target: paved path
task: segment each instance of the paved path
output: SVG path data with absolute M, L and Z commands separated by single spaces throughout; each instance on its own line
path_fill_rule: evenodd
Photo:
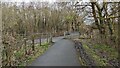
M 53 37 L 52 40 L 54 42 L 56 42 L 64 38 L 64 36 L 60 36 L 58 37 Z M 69 37 L 74 36 L 74 38 L 77 34 L 78 37 L 79 33 L 80 32 L 71 32 L 70 35 L 65 35 L 67 36 L 71 36 Z M 47 39 L 46 38 L 42 38 L 41 41 L 43 43 L 47 41 Z M 39 39 L 37 39 L 36 38 L 35 43 L 39 43 Z M 32 43 L 32 42 L 31 41 L 31 43 Z
M 34 61 L 33 62 L 30 66 L 80 66 L 80 65 L 76 51 L 74 47 L 74 45 L 75 45 L 72 41 L 63 39 L 58 41 L 57 41 L 54 45 L 49 48 L 43 55 L 39 57 Z

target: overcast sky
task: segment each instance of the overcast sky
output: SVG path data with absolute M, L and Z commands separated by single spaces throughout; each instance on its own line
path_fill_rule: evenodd
M 51 3 L 58 2 L 69 2 L 74 1 L 72 2 L 78 1 L 80 1 L 84 2 L 84 1 L 88 2 L 90 0 L 0 0 L 3 2 L 47 2 Z
M 51 2 L 49 3 L 57 1 L 55 0 L 2 0 L 2 2 L 24 2 L 22 1 L 27 2 L 32 2 L 30 1 L 34 2 L 38 1 L 37 2 L 39 1 L 40 2 Z
M 35 2 L 39 2 L 37 1 L 42 2 L 47 2 L 51 3 L 56 2 L 65 2 L 76 1 L 89 2 L 91 0 L 0 0 L 3 2 L 24 2 L 22 1 L 27 2 L 32 2 L 30 1 Z M 119 2 L 120 0 L 105 0 L 104 1 L 111 2 Z M 97 0 L 98 1 L 103 1 L 103 0 Z M 96 0 L 92 0 L 92 1 L 96 1 Z

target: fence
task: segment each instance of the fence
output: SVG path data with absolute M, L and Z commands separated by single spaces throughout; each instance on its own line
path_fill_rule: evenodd
M 35 50 L 35 45 L 38 44 L 41 46 L 41 43 L 46 42 L 48 43 L 51 42 L 52 38 L 51 40 L 52 37 L 50 35 L 52 34 L 44 34 L 36 33 L 38 34 L 33 34 L 30 36 L 24 37 L 16 38 L 12 36 L 5 36 L 4 40 L 2 40 L 3 42 L 4 50 L 3 48 L 2 55 L 2 66 L 14 66 L 18 65 L 24 61 L 25 61 L 28 55 L 33 54 L 34 54 Z M 47 39 L 42 39 L 42 38 L 46 38 Z

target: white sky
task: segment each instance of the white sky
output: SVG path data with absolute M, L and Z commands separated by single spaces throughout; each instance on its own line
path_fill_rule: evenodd
M 35 2 L 47 2 L 51 3 L 57 1 L 55 0 L 2 0 L 2 2 L 32 2 L 30 1 Z
M 3 2 L 24 2 L 22 1 L 27 2 L 32 2 L 30 1 L 35 2 L 47 2 L 51 3 L 56 2 L 65 2 L 76 1 L 89 2 L 90 0 L 0 0 Z M 120 0 L 106 0 L 103 1 L 109 2 L 120 2 Z M 93 1 L 102 1 L 104 0 L 92 0 Z

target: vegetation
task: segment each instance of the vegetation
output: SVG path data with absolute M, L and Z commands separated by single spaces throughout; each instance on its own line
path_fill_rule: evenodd
M 120 8 L 120 3 L 118 2 L 119 3 L 113 2 L 115 3 L 107 2 L 87 2 L 89 3 L 84 2 L 80 3 L 81 2 L 54 2 L 54 4 L 51 4 L 47 2 L 27 2 L 29 3 L 23 2 L 3 2 L 2 5 L 2 23 L 3 21 L 2 28 L 2 34 L 3 52 L 3 62 L 2 60 L 3 66 L 5 66 L 24 65 L 24 62 L 30 61 L 34 59 L 48 48 L 48 44 L 52 43 L 52 37 L 59 36 L 63 35 L 65 31 L 72 32 L 77 31 L 81 33 L 79 37 L 78 36 L 79 40 L 82 36 L 83 39 L 81 40 L 84 44 L 85 42 L 84 49 L 89 50 L 95 59 L 99 59 L 102 57 L 98 57 L 94 51 L 90 49 L 88 44 L 89 44 L 93 45 L 93 49 L 98 49 L 98 51 L 106 52 L 109 57 L 108 59 L 110 59 L 117 58 L 117 54 L 116 49 L 118 50 L 118 39 L 119 41 L 118 32 L 118 26 L 120 18 L 120 14 L 119 12 Z M 41 38 L 47 38 L 47 44 L 42 44 Z M 105 65 L 107 64 L 102 62 L 104 61 L 99 60 L 101 65 Z M 87 38 L 87 41 L 84 41 L 85 38 Z M 36 40 L 40 40 L 37 43 Z M 106 58 L 105 61 L 107 62 Z M 35 55 L 34 57 L 32 56 Z
M 15 50 L 13 56 L 11 57 L 14 57 L 10 59 L 14 61 L 10 63 L 14 64 L 14 66 L 25 66 L 32 62 L 34 60 L 45 52 L 48 48 L 50 44 L 46 43 L 44 43 L 40 46 L 39 44 L 35 44 L 35 51 L 32 51 L 31 46 L 29 45 L 27 45 L 26 49 L 27 47 L 27 54 L 25 54 L 25 50 L 24 47 L 19 49 Z M 3 58 L 3 64 L 6 65 L 8 64 L 6 60 L 7 58 L 7 56 L 5 55 L 2 56 L 6 58 Z M 4 50 L 3 52 L 5 52 Z
M 99 65 L 103 66 L 107 66 L 108 65 L 109 66 L 114 65 L 112 66 L 117 65 L 118 60 L 117 62 L 118 56 L 118 52 L 112 48 L 105 45 L 102 45 L 100 48 L 100 45 L 93 45 L 93 48 L 90 48 L 88 45 L 84 44 L 83 46 L 88 54 L 92 56 L 94 60 L 97 64 L 99 67 Z M 113 64 L 112 61 L 115 61 Z

